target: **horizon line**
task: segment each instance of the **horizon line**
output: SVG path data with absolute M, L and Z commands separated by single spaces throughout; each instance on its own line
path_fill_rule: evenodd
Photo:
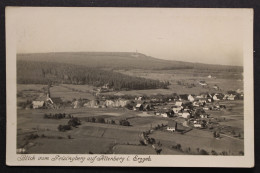
M 215 64 L 207 63 L 192 61 L 187 61 L 175 60 L 160 58 L 144 54 L 145 53 L 142 53 L 134 51 L 130 52 L 132 51 L 79 51 L 75 52 L 71 51 L 67 52 L 66 51 L 63 51 L 59 52 L 36 52 L 22 53 L 18 53 L 17 51 L 16 55 L 27 54 L 49 54 L 54 53 L 52 54 L 59 53 L 126 53 L 141 54 L 146 56 L 147 57 L 161 60 L 170 61 L 180 62 L 189 63 L 197 64 L 212 65 L 228 66 L 237 67 L 244 67 L 244 65 L 237 65 L 221 64 Z

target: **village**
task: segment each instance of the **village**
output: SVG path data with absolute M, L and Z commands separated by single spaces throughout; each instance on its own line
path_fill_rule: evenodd
M 222 93 L 219 88 L 215 84 L 212 88 L 219 92 L 211 93 L 201 93 L 200 95 L 188 94 L 179 94 L 174 93 L 170 95 L 139 96 L 138 97 L 121 94 L 120 91 L 113 95 L 105 95 L 106 92 L 113 91 L 113 89 L 107 84 L 103 86 L 94 89 L 93 94 L 96 98 L 92 100 L 84 99 L 74 99 L 70 102 L 64 103 L 60 98 L 50 97 L 50 88 L 46 95 L 47 96 L 43 95 L 32 102 L 31 107 L 34 109 L 59 109 L 64 108 L 64 106 L 70 107 L 74 109 L 81 108 L 109 108 L 119 108 L 126 109 L 139 112 L 142 112 L 147 115 L 151 115 L 164 118 L 169 120 L 170 124 L 174 124 L 170 122 L 172 121 L 177 122 L 187 127 L 203 129 L 212 129 L 217 123 L 216 119 L 210 115 L 210 111 L 218 111 L 223 110 L 228 108 L 222 101 L 226 101 L 243 100 L 243 92 L 240 88 L 235 91 L 230 91 L 227 93 Z M 173 125 L 174 126 L 168 125 L 166 130 L 173 132 L 177 130 L 177 125 Z M 206 85 L 205 81 L 199 81 L 199 84 L 204 87 Z

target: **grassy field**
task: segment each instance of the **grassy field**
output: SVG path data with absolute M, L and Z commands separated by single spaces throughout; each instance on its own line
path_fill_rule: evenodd
M 232 72 L 220 74 L 222 73 L 219 73 L 216 74 L 208 71 L 202 71 L 194 72 L 194 70 L 163 70 L 165 71 L 159 70 L 144 70 L 136 69 L 134 70 L 118 70 L 118 72 L 129 75 L 134 76 L 138 76 L 150 79 L 156 79 L 162 81 L 169 81 L 171 84 L 168 90 L 164 89 L 156 90 L 141 91 L 137 91 L 137 93 L 150 95 L 154 93 L 169 94 L 169 93 L 188 94 L 198 94 L 202 92 L 207 92 L 211 93 L 217 91 L 212 87 L 217 84 L 223 93 L 229 90 L 243 89 L 243 81 L 239 78 L 234 77 L 242 74 Z M 195 84 L 195 87 L 189 88 L 182 85 L 177 84 L 178 80 L 188 84 Z M 208 84 L 209 88 L 201 87 L 198 82 L 204 80 Z M 134 91 L 126 91 L 125 94 L 132 94 Z M 231 78 L 224 77 L 230 75 L 234 76 Z M 212 75 L 212 78 L 208 78 L 208 75 Z
M 168 119 L 154 116 L 145 117 L 139 116 L 140 112 L 131 111 L 123 109 L 85 109 L 87 108 L 76 109 L 66 108 L 68 109 L 50 110 L 18 110 L 17 139 L 17 144 L 18 148 L 26 146 L 25 147 L 28 153 L 66 153 L 70 154 L 89 153 L 103 153 L 126 154 L 156 154 L 151 146 L 141 146 L 139 142 L 141 133 L 155 126 L 168 123 Z M 176 133 L 172 133 L 164 131 L 156 131 L 149 135 L 157 140 L 155 141 L 162 143 L 162 154 L 188 154 L 172 148 L 172 145 L 181 144 L 183 151 L 190 147 L 191 153 L 196 154 L 197 148 L 203 149 L 209 152 L 212 150 L 219 152 L 225 151 L 231 154 L 238 155 L 238 151 L 243 151 L 243 140 L 230 138 L 223 136 L 219 140 L 214 138 L 211 132 L 203 130 L 194 129 L 184 134 Z M 57 128 L 59 124 L 66 124 L 69 119 L 62 119 L 58 120 L 54 119 L 44 119 L 43 117 L 44 113 L 63 113 L 65 112 L 81 119 L 82 125 L 65 132 L 60 132 Z M 101 116 L 115 120 L 126 119 L 130 122 L 131 126 L 124 126 L 108 124 L 95 123 L 85 122 L 83 118 Z M 40 136 L 35 139 L 25 139 L 30 134 L 37 134 Z
M 187 150 L 189 148 L 191 149 L 191 153 L 196 154 L 197 152 L 197 148 L 206 150 L 206 151 L 210 152 L 214 150 L 219 153 L 220 152 L 225 151 L 229 153 L 230 154 L 238 155 L 240 150 L 241 151 L 245 151 L 244 150 L 243 140 L 236 139 L 232 139 L 227 137 L 223 137 L 220 139 L 213 138 L 212 132 L 194 129 L 184 134 L 174 133 L 165 132 L 161 131 L 157 131 L 155 132 L 151 135 L 150 136 L 161 142 L 165 147 L 170 148 L 174 145 L 180 144 L 183 150 Z
M 150 125 L 158 125 L 158 123 L 168 123 L 165 121 L 151 118 L 146 118 L 140 119 L 139 112 L 132 112 L 121 109 L 83 109 L 46 110 L 18 110 L 18 119 L 17 130 L 18 134 L 17 139 L 17 144 L 18 148 L 23 147 L 25 144 L 28 153 L 90 153 L 88 152 L 97 153 L 109 153 L 118 152 L 112 150 L 111 147 L 115 145 L 139 145 L 139 138 L 140 133 L 150 129 Z M 44 113 L 62 113 L 64 112 L 69 113 L 75 117 L 79 117 L 81 119 L 82 125 L 69 131 L 64 132 L 60 132 L 57 128 L 59 124 L 66 124 L 69 119 L 44 119 L 43 117 Z M 112 119 L 118 120 L 130 118 L 131 127 L 108 124 L 92 123 L 83 121 L 85 117 L 92 117 L 101 116 Z M 26 136 L 30 134 L 37 134 L 41 137 L 34 139 L 26 140 Z M 73 139 L 68 139 L 68 135 L 72 138 Z M 48 147 L 51 145 L 56 145 L 53 147 Z M 27 146 L 26 143 L 30 143 Z M 44 137 L 40 136 L 44 135 Z
M 71 101 L 74 99 L 87 99 L 91 100 L 95 98 L 92 93 L 93 88 L 88 85 L 76 85 L 62 84 L 60 85 L 56 85 L 50 88 L 51 96 L 54 97 L 60 97 L 62 100 L 67 101 Z

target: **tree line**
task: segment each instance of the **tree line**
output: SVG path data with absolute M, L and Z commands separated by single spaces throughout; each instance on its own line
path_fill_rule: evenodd
M 17 63 L 17 83 L 22 84 L 59 84 L 63 83 L 68 84 L 74 84 L 81 85 L 85 84 L 92 85 L 96 87 L 101 87 L 106 84 L 108 84 L 115 90 L 137 90 L 148 89 L 167 88 L 169 81 L 161 82 L 158 80 L 147 79 L 139 77 L 130 76 L 109 70 L 105 70 L 98 68 L 94 68 L 77 65 L 65 64 L 62 63 L 44 62 L 28 61 L 18 60 Z

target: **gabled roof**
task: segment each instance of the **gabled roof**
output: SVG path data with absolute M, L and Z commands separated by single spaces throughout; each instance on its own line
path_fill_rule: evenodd
M 44 101 L 33 101 L 32 104 L 36 106 L 43 106 L 44 105 Z
M 137 104 L 136 106 L 137 108 L 142 106 L 142 104 Z
M 183 102 L 180 102 L 178 101 L 174 104 L 177 106 L 182 106 Z

